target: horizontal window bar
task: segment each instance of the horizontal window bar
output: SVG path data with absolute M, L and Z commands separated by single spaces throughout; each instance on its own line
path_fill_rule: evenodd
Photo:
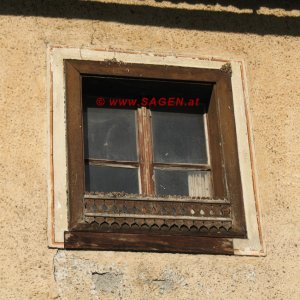
M 175 163 L 154 163 L 153 166 L 157 169 L 161 169 L 180 170 L 197 170 L 210 171 L 211 169 L 210 165 L 204 164 L 193 164 Z
M 113 160 L 95 159 L 85 159 L 85 163 L 90 165 L 99 166 L 106 166 L 117 167 L 134 168 L 139 167 L 139 162 L 129 161 L 117 161 Z

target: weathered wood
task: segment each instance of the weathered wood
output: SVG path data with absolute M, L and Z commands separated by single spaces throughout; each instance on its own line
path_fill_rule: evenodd
M 217 83 L 216 88 L 217 108 L 219 112 L 218 116 L 221 133 L 221 143 L 223 150 L 223 158 L 225 174 L 225 180 L 227 192 L 226 198 L 230 200 L 232 208 L 233 230 L 239 234 L 243 234 L 246 238 L 246 224 L 244 211 L 243 196 L 240 171 L 235 123 L 232 91 L 231 84 L 231 78 L 227 76 L 223 76 Z
M 231 241 L 221 237 L 245 237 L 246 233 L 236 137 L 230 76 L 219 70 L 135 64 L 126 64 L 112 60 L 101 62 L 96 62 L 69 60 L 66 65 L 67 121 L 68 162 L 69 174 L 69 229 L 72 233 L 66 233 L 66 247 L 82 249 L 126 250 L 199 253 L 212 253 L 226 244 L 226 254 L 233 254 Z M 153 163 L 152 129 L 150 111 L 144 107 L 137 110 L 138 150 L 139 162 L 101 160 L 90 158 L 84 159 L 82 123 L 81 74 L 98 74 L 102 75 L 181 80 L 205 83 L 215 83 L 207 114 L 207 126 L 210 162 L 206 164 L 177 164 Z M 134 168 L 140 167 L 141 183 L 141 195 L 119 197 L 115 195 L 84 195 L 84 162 L 94 165 Z M 180 170 L 195 170 L 212 171 L 212 198 L 172 197 L 154 197 L 155 192 L 153 178 L 153 168 Z M 192 206 L 200 203 L 211 205 L 210 208 Z M 105 204 L 96 203 L 97 199 L 102 199 Z M 139 203 L 149 201 L 148 205 Z
M 110 195 L 114 193 L 106 193 L 100 194 L 94 193 L 96 194 L 85 194 L 84 197 L 86 199 L 108 199 L 125 200 L 144 201 L 148 201 L 169 202 L 181 202 L 202 203 L 220 204 L 224 204 L 231 203 L 226 199 L 209 198 L 205 197 L 188 197 L 190 196 L 184 197 L 185 196 L 177 197 L 154 197 L 138 195 L 133 196 L 130 194 L 123 196 L 118 196 Z
M 121 61 L 111 60 L 101 61 L 103 62 L 72 60 L 68 61 L 82 74 L 108 75 L 129 77 L 146 78 L 166 79 L 171 80 L 184 80 L 194 82 L 201 82 L 202 84 L 214 82 L 218 81 L 225 74 L 220 70 L 214 69 L 197 68 L 176 66 L 144 64 L 126 63 Z
M 104 232 L 125 233 L 137 234 L 146 233 L 158 235 L 171 234 L 169 235 L 180 236 L 210 237 L 219 238 L 244 238 L 244 234 L 239 234 L 232 231 L 232 221 L 223 222 L 225 221 L 211 221 L 179 220 L 169 220 L 157 219 L 154 224 L 152 219 L 121 218 L 86 217 L 86 223 L 79 223 L 72 231 Z M 113 224 L 118 224 L 117 228 L 111 225 Z M 138 222 L 138 226 L 134 225 Z M 148 224 L 147 228 L 144 227 Z
M 233 244 L 231 239 L 213 238 L 186 236 L 178 236 L 166 235 L 140 234 L 112 233 L 80 232 L 65 232 L 65 249 L 106 250 L 137 251 L 162 252 L 184 253 L 215 254 L 234 254 L 233 249 Z
M 81 89 L 81 79 L 80 74 L 73 65 L 68 62 L 65 62 L 66 82 L 66 94 L 67 134 L 68 153 L 67 151 L 68 159 L 68 179 L 69 199 L 68 203 L 69 207 L 69 228 L 73 228 L 78 222 L 82 221 L 83 217 L 83 212 L 84 180 L 84 146 L 83 135 L 82 112 Z
M 142 194 L 145 195 L 150 196 L 155 194 L 153 178 L 153 163 L 152 142 L 152 138 L 149 111 L 144 107 L 139 108 L 137 114 L 139 150 L 140 164 L 140 168 L 141 184 Z
M 139 166 L 139 162 L 127 161 L 120 161 L 112 160 L 98 159 L 86 158 L 85 161 L 86 164 L 97 166 L 107 166 L 120 167 L 131 168 L 135 168 Z
M 222 143 L 221 136 L 221 130 L 219 122 L 219 115 L 218 104 L 218 100 L 216 96 L 216 84 L 213 89 L 212 95 L 210 101 L 207 116 L 207 120 L 208 140 L 210 153 L 211 171 L 213 189 L 213 197 L 223 199 L 227 198 L 227 194 L 225 186 L 226 174 L 224 168 L 224 163 Z
M 85 213 L 85 216 L 90 217 L 90 216 L 97 217 L 103 217 L 107 218 L 111 217 L 116 218 L 128 218 L 145 219 L 149 219 L 178 220 L 189 220 L 210 221 L 231 221 L 231 218 L 217 217 L 204 217 L 184 216 L 180 215 L 176 216 L 170 215 L 164 214 L 166 215 L 158 215 L 152 214 L 154 215 L 146 214 L 138 214 L 114 213 L 116 214 L 110 213 L 102 213 L 92 212 L 89 212 Z
M 164 169 L 177 170 L 193 170 L 210 171 L 211 169 L 211 167 L 209 165 L 205 164 L 194 164 L 176 163 L 153 163 L 154 168 Z

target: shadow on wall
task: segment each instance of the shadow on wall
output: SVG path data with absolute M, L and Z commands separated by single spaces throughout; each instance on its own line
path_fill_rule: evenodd
M 252 0 L 154 0 L 157 2 L 161 2 L 165 1 L 176 4 L 182 3 L 193 4 L 215 5 L 228 6 L 232 6 L 241 9 L 250 9 L 257 10 L 261 7 L 266 7 L 271 9 L 275 9 L 277 8 L 287 10 L 300 9 L 300 2 L 296 0 L 262 0 L 258 1 Z
M 289 16 L 282 17 L 271 15 L 256 14 L 255 10 L 262 6 L 270 8 L 280 8 L 288 10 L 300 8 L 300 1 L 261 1 L 221 0 L 217 1 L 209 0 L 201 0 L 197 1 L 191 0 L 182 1 L 178 0 L 168 0 L 173 3 L 186 2 L 192 4 L 200 3 L 213 5 L 217 3 L 226 6 L 231 5 L 240 8 L 249 8 L 253 9 L 254 13 L 237 13 L 221 11 L 193 10 L 173 7 L 171 8 L 157 7 L 143 4 L 137 5 L 114 3 L 106 3 L 89 1 L 71 0 L 1 0 L 0 9 L 0 15 L 23 16 L 35 16 L 55 18 L 78 19 L 83 19 L 105 21 L 136 25 L 155 26 L 170 28 L 195 29 L 196 30 L 241 33 L 250 33 L 262 35 L 270 34 L 273 35 L 281 35 L 300 36 L 300 18 Z

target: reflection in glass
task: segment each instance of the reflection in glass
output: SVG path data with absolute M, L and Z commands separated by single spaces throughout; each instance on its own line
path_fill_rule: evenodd
M 87 108 L 87 109 L 84 115 L 84 125 L 85 131 L 84 135 L 85 141 L 85 156 L 89 158 L 124 161 L 137 161 L 136 138 L 136 129 L 135 112 L 134 110 L 97 108 Z

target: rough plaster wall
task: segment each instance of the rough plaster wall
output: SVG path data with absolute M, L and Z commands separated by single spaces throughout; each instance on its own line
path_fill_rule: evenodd
M 300 37 L 239 33 L 198 31 L 194 29 L 166 28 L 117 23 L 107 21 L 36 17 L 0 16 L 0 91 L 1 111 L 0 134 L 0 229 L 1 235 L 0 258 L 0 299 L 258 299 L 300 299 L 299 272 L 299 246 L 300 141 L 299 66 Z M 243 59 L 246 64 L 257 160 L 258 186 L 262 204 L 264 225 L 264 238 L 268 252 L 265 258 L 163 254 L 59 251 L 47 249 L 47 170 L 46 51 L 48 44 L 55 45 L 130 50 Z M 204 5 L 194 6 L 182 3 L 180 7 L 206 9 Z M 166 5 L 144 0 L 143 3 L 162 7 Z M 117 17 L 123 14 L 117 8 L 110 13 Z M 26 10 L 36 11 L 35 4 L 28 4 Z M 155 23 L 159 16 L 146 16 Z M 299 15 L 298 11 L 289 11 L 290 15 Z M 223 10 L 218 5 L 210 9 Z M 65 11 L 73 9 L 66 5 Z M 82 11 L 87 16 L 89 11 Z

